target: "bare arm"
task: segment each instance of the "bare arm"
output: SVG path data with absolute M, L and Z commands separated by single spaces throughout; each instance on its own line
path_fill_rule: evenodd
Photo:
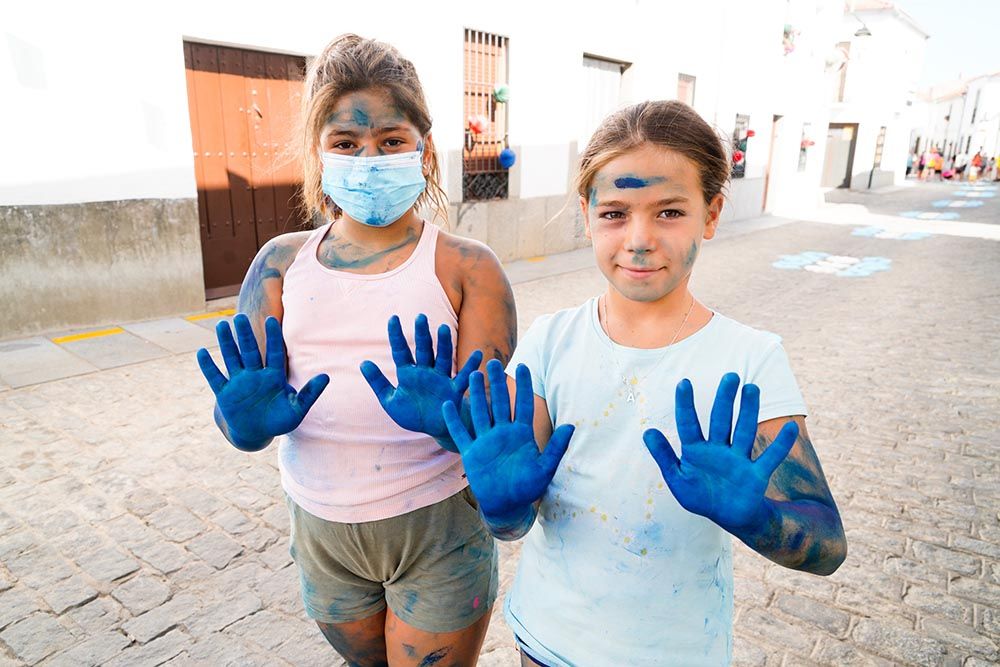
M 799 434 L 790 453 L 774 472 L 765 493 L 769 514 L 766 523 L 748 535 L 736 535 L 758 553 L 783 566 L 822 575 L 832 574 L 846 558 L 847 544 L 840 515 L 807 432 L 804 417 L 798 416 L 768 420 L 759 424 L 752 455 L 756 458 L 772 443 L 783 425 L 789 421 L 795 421 L 799 428 Z
M 259 349 L 263 350 L 265 346 L 264 322 L 270 315 L 282 322 L 283 312 L 281 299 L 284 275 L 298 250 L 308 237 L 308 232 L 283 235 L 270 240 L 260 250 L 253 261 L 242 284 L 238 299 L 237 311 L 248 316 Z M 214 416 L 217 426 L 231 444 L 244 451 L 258 451 L 267 447 L 271 439 L 261 442 L 246 443 L 234 438 L 217 403 L 214 410 Z

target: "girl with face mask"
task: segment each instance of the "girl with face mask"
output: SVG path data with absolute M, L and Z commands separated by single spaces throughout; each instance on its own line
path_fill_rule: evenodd
M 218 336 L 228 378 L 202 349 L 198 361 L 217 398 L 215 416 L 221 431 L 236 448 L 257 452 L 280 435 L 279 466 L 291 517 L 291 553 L 299 569 L 304 606 L 333 647 L 352 665 L 419 665 L 447 658 L 449 664 L 474 665 L 484 638 L 497 589 L 497 555 L 494 541 L 481 522 L 458 455 L 440 415 L 413 423 L 425 411 L 407 390 L 407 378 L 431 378 L 436 397 L 460 402 L 470 375 L 482 362 L 481 349 L 506 364 L 515 346 L 516 318 L 511 288 L 494 253 L 480 243 L 448 234 L 421 218 L 420 211 L 432 208 L 440 218 L 447 212 L 426 102 L 413 65 L 387 44 L 346 34 L 330 43 L 310 64 L 304 89 L 302 125 L 305 203 L 326 222 L 313 231 L 286 234 L 269 241 L 255 258 L 242 285 L 233 335 L 227 323 L 219 324 Z M 365 379 L 375 388 L 400 383 L 383 410 Z M 437 330 L 437 356 L 430 355 L 432 326 Z M 387 379 L 377 368 L 399 370 Z

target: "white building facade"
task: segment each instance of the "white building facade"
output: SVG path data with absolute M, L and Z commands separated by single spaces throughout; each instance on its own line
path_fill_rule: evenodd
M 212 274 L 214 257 L 245 267 L 268 235 L 301 228 L 291 209 L 268 217 L 269 232 L 262 232 L 260 208 L 290 197 L 279 185 L 277 159 L 268 168 L 267 188 L 238 174 L 241 146 L 227 145 L 230 162 L 220 181 L 202 180 L 204 163 L 226 155 L 199 151 L 197 104 L 205 105 L 191 75 L 195 54 L 215 53 L 220 63 L 235 52 L 251 63 L 284 58 L 291 72 L 338 34 L 352 32 L 391 43 L 416 65 L 432 113 L 452 231 L 487 242 L 504 262 L 586 246 L 572 185 L 578 153 L 600 119 L 615 108 L 646 99 L 684 99 L 737 148 L 743 160 L 731 185 L 723 220 L 755 217 L 772 210 L 818 201 L 829 122 L 864 110 L 854 163 L 868 165 L 879 126 L 893 126 L 896 111 L 863 106 L 874 83 L 862 79 L 860 62 L 874 66 L 889 54 L 869 46 L 854 49 L 844 106 L 831 108 L 831 56 L 844 24 L 840 0 L 771 0 L 759 3 L 719 0 L 679 4 L 641 0 L 613 5 L 595 2 L 512 2 L 503 8 L 459 2 L 422 5 L 394 0 L 372 7 L 255 0 L 241 3 L 98 4 L 19 7 L 5 23 L 6 49 L 0 51 L 0 81 L 14 103 L 4 105 L 3 141 L 8 159 L 0 162 L 0 299 L 13 306 L 0 316 L 0 337 L 200 310 L 206 298 L 233 292 L 239 279 Z M 488 131 L 470 134 L 469 100 L 483 100 L 470 86 L 507 85 L 508 101 L 487 100 Z M 210 233 L 216 215 L 227 217 L 225 229 L 257 224 L 257 240 L 229 249 Z M 258 150 L 274 157 L 293 142 L 273 132 L 269 140 L 242 146 L 247 165 L 257 170 Z M 885 163 L 904 161 L 909 128 L 886 135 Z M 258 95 L 271 75 L 243 73 L 246 95 Z M 238 108 L 252 126 L 266 115 L 249 96 Z M 508 172 L 496 166 L 495 153 L 505 146 L 514 151 L 517 160 Z M 488 82 L 477 80 L 483 68 L 469 65 L 472 57 L 487 57 Z M 236 200 L 245 201 L 258 221 L 241 219 Z M 483 176 L 472 157 L 482 150 L 490 151 Z M 903 30 L 874 18 L 871 33 Z M 234 80 L 224 67 L 215 73 L 223 89 Z M 212 201 L 226 201 L 226 214 L 214 212 Z M 477 179 L 488 191 L 472 191 Z

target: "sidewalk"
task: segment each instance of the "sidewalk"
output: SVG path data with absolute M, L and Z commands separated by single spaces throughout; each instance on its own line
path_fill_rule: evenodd
M 201 347 L 211 348 L 217 345 L 214 329 L 219 320 L 230 320 L 235 313 L 235 296 L 210 302 L 206 311 L 182 316 L 52 333 L 23 339 L 0 342 L 0 392 L 179 354 L 192 354 Z M 590 247 L 561 254 L 512 262 L 504 266 L 512 285 L 546 278 L 590 267 L 594 264 Z M 720 239 L 791 222 L 784 218 L 765 217 L 726 224 L 719 232 Z

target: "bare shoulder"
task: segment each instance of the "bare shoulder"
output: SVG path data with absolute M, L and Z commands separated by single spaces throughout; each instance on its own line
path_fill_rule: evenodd
M 299 251 L 307 241 L 313 231 L 307 231 L 292 232 L 276 236 L 265 243 L 258 252 L 252 264 L 263 264 L 269 268 L 278 271 L 282 276 Z
M 293 260 L 310 236 L 311 231 L 304 231 L 284 234 L 273 238 L 265 243 L 258 252 L 251 264 L 245 277 L 240 290 L 237 309 L 241 312 L 247 314 L 258 336 L 262 335 L 264 319 L 270 315 L 282 319 L 281 295 L 284 277 Z
M 472 269 L 480 271 L 503 273 L 501 263 L 493 251 L 486 245 L 476 240 L 456 235 L 442 230 L 438 237 L 438 253 L 444 266 L 464 273 Z

